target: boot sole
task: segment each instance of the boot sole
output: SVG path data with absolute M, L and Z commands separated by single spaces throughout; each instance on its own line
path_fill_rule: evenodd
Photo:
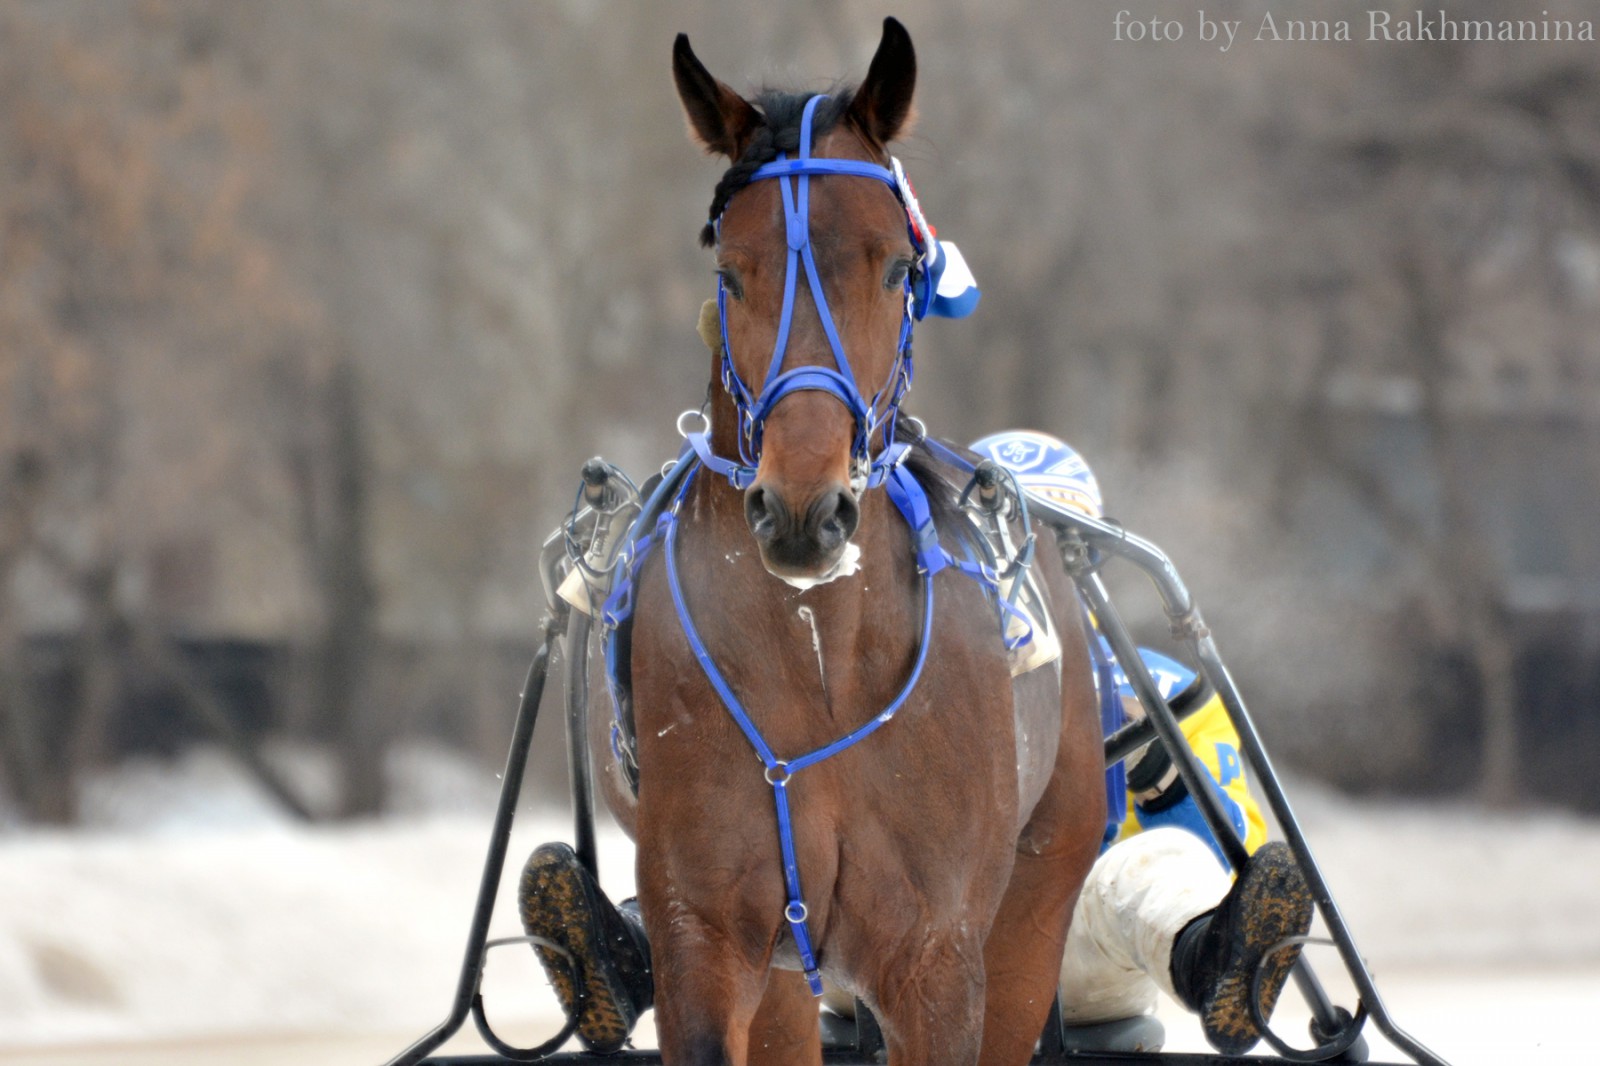
M 1241 886 L 1238 912 L 1249 919 L 1240 921 L 1229 951 L 1229 960 L 1200 1016 L 1206 1037 L 1216 1049 L 1226 1054 L 1242 1054 L 1259 1041 L 1262 1035 L 1250 1007 L 1257 967 L 1268 949 L 1287 938 L 1307 934 L 1313 917 L 1313 900 L 1308 886 L 1287 846 L 1276 842 L 1264 846 L 1252 857 Z M 1301 949 L 1298 944 L 1272 954 L 1261 968 L 1260 991 L 1261 1016 L 1269 1019 Z
M 571 963 L 548 949 L 533 946 L 568 1017 L 577 1017 L 577 1035 L 589 1050 L 605 1054 L 622 1049 L 635 1020 L 619 976 L 606 953 L 598 947 L 606 943 L 597 918 L 598 906 L 573 850 L 561 844 L 540 846 L 529 859 L 521 876 L 518 893 L 520 915 L 525 933 L 559 943 L 571 956 Z

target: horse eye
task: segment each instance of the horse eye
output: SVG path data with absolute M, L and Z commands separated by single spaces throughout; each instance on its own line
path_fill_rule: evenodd
M 716 276 L 718 277 L 723 288 L 729 297 L 737 301 L 743 299 L 743 289 L 737 277 L 731 270 L 723 268 L 715 271 Z
M 884 288 L 889 289 L 895 289 L 903 286 L 913 265 L 909 259 L 901 258 L 891 263 L 884 280 Z

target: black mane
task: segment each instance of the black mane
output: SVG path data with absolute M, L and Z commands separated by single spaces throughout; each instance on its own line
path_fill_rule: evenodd
M 796 153 L 799 149 L 799 130 L 804 107 L 813 94 L 788 92 L 768 89 L 760 92 L 752 102 L 762 116 L 763 122 L 739 160 L 726 170 L 716 188 L 706 224 L 700 233 L 700 243 L 707 248 L 713 246 L 716 239 L 716 224 L 732 195 L 749 183 L 754 172 L 760 167 L 775 160 L 779 152 Z M 855 86 L 835 86 L 818 106 L 813 116 L 812 132 L 814 141 L 835 127 L 849 108 L 855 93 Z

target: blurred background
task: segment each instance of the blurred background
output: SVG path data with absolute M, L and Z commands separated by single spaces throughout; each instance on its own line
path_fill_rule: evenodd
M 709 359 L 693 328 L 713 275 L 696 237 L 722 166 L 689 144 L 670 81 L 669 48 L 680 29 L 724 82 L 816 88 L 864 74 L 886 9 L 838 0 L 739 7 L 707 0 L 394 3 L 38 0 L 0 6 L 0 853 L 42 827 L 226 822 L 231 802 L 292 826 L 487 804 L 541 613 L 537 545 L 570 505 L 579 464 L 599 452 L 641 478 L 675 450 L 674 415 L 704 399 Z M 985 293 L 975 317 L 920 328 L 912 411 L 957 441 L 1015 424 L 1053 432 L 1086 453 L 1113 515 L 1169 552 L 1195 593 L 1277 759 L 1301 778 L 1374 801 L 1417 796 L 1485 811 L 1600 809 L 1600 62 L 1593 43 L 1366 43 L 1366 11 L 1332 1 L 1211 0 L 1205 15 L 1242 23 L 1231 49 L 1198 39 L 1198 10 L 1181 4 L 907 0 L 894 6 L 919 48 L 918 127 L 898 150 L 940 235 L 960 244 Z M 1354 42 L 1258 41 L 1268 10 L 1279 19 L 1351 20 Z M 542 728 L 529 792 L 554 804 L 565 790 L 557 733 Z M 1116 11 L 1180 22 L 1182 41 L 1116 41 Z M 1158 641 L 1158 605 L 1137 580 L 1117 586 L 1126 613 Z M 1507 17 L 1502 4 L 1455 0 L 1451 18 Z M 1594 17 L 1584 4 L 1550 4 L 1548 19 Z
M 541 608 L 534 551 L 567 507 L 581 460 L 599 452 L 642 476 L 674 450 L 673 416 L 703 401 L 708 363 L 692 329 L 711 266 L 694 238 L 721 167 L 688 144 L 667 68 L 672 34 L 684 28 L 714 73 L 740 88 L 862 74 L 882 13 L 829 2 L 727 16 L 716 3 L 335 4 L 73 3 L 10 4 L 0 16 L 0 713 L 6 822 L 73 822 L 85 775 L 127 756 L 220 741 L 247 758 L 277 738 L 337 751 L 339 786 L 314 815 L 365 815 L 385 809 L 385 751 L 419 735 L 495 760 Z M 914 409 L 940 434 L 960 440 L 1013 424 L 1057 433 L 1091 458 L 1113 515 L 1166 548 L 1193 586 L 1279 758 L 1344 787 L 1600 806 L 1600 405 L 1600 66 L 1588 44 L 1398 46 L 1239 41 L 1228 52 L 1198 42 L 1117 44 L 1110 6 L 922 2 L 901 12 L 920 47 L 919 127 L 900 150 L 936 226 L 964 248 L 986 295 L 979 315 L 920 329 Z M 1219 3 L 1209 13 L 1259 27 L 1262 3 Z

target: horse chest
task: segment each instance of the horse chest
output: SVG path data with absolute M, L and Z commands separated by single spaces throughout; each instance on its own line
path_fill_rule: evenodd
M 685 543 L 681 569 L 705 647 L 761 735 L 781 759 L 816 749 L 873 720 L 912 671 L 919 635 L 914 573 L 896 573 L 888 560 L 869 555 L 862 573 L 846 582 L 799 592 L 762 571 L 752 552 Z M 996 645 L 991 613 L 970 583 L 954 575 L 940 575 L 938 588 L 951 612 L 933 628 L 926 670 L 894 722 L 848 750 L 807 770 L 794 787 L 797 826 L 826 835 L 863 818 L 887 818 L 895 828 L 920 833 L 931 803 L 1011 811 L 1022 797 L 1009 673 Z M 645 779 L 659 772 L 678 792 L 696 792 L 721 820 L 754 818 L 770 829 L 772 805 L 762 763 L 704 672 L 675 617 L 663 575 L 650 572 L 642 586 L 634 660 L 640 753 Z M 1042 720 L 1027 731 L 1030 736 L 1045 732 Z

